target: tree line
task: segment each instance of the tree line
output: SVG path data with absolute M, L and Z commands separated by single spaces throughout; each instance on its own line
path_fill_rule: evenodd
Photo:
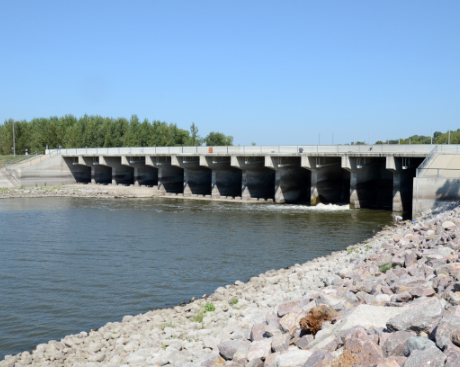
M 192 122 L 190 130 L 181 129 L 174 123 L 168 123 L 155 120 L 150 122 L 147 118 L 141 121 L 136 115 L 132 115 L 130 119 L 83 115 L 80 119 L 72 115 L 66 115 L 62 117 L 55 116 L 48 118 L 35 118 L 29 121 L 16 121 L 12 119 L 6 120 L 0 127 L 0 154 L 5 155 L 12 153 L 13 141 L 13 122 L 15 135 L 16 154 L 24 154 L 27 148 L 28 153 L 44 151 L 48 145 L 48 149 L 63 148 L 102 147 L 136 147 L 159 146 L 199 146 L 204 144 L 211 146 L 233 145 L 233 137 L 219 132 L 211 132 L 204 138 L 199 135 L 197 126 Z
M 438 131 L 434 132 L 433 137 L 429 136 L 419 135 L 414 135 L 407 138 L 403 138 L 399 139 L 383 141 L 377 141 L 376 144 L 431 144 L 431 142 L 434 144 L 460 144 L 460 129 L 455 130 L 450 130 L 450 140 L 449 137 L 449 131 L 444 133 Z

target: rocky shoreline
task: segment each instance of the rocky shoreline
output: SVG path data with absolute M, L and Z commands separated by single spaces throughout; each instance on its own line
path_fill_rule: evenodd
M 73 187 L 75 186 L 51 186 L 49 187 L 43 186 L 41 187 L 13 188 L 0 188 L 0 199 L 21 198 L 33 198 L 56 197 L 76 197 L 99 198 L 115 198 L 122 197 L 127 198 L 140 197 L 136 195 L 129 195 L 122 192 L 117 192 L 109 189 L 103 188 Z
M 125 316 L 121 322 L 111 322 L 96 330 L 67 336 L 61 340 L 38 345 L 34 351 L 5 357 L 0 366 L 16 367 L 23 366 L 140 366 L 218 366 L 279 367 L 296 366 L 321 367 L 376 366 L 381 367 L 444 366 L 460 366 L 460 262 L 459 258 L 460 220 L 460 208 L 453 203 L 423 215 L 413 223 L 406 222 L 394 227 L 386 227 L 372 238 L 342 251 L 285 269 L 273 270 L 252 278 L 246 284 L 237 280 L 234 284 L 218 288 L 214 294 L 172 308 L 156 310 L 134 316 Z
M 253 198 L 244 201 L 240 198 L 228 197 L 224 197 L 214 198 L 209 195 L 197 195 L 185 196 L 182 194 L 169 193 L 161 194 L 157 190 L 144 186 L 140 187 L 121 185 L 108 185 L 79 184 L 75 185 L 51 186 L 11 188 L 4 188 L 0 187 L 0 199 L 19 198 L 35 198 L 58 197 L 99 198 L 161 198 L 187 200 L 205 201 L 231 202 L 248 204 L 259 203 L 273 203 L 273 199 L 259 199 Z

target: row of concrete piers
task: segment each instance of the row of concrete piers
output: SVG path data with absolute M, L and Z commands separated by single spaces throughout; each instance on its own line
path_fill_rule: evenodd
M 373 156 L 326 155 L 320 156 L 310 156 L 304 155 L 290 156 L 254 155 L 250 156 L 222 155 L 143 155 L 97 156 L 82 155 L 62 157 L 76 181 L 86 183 L 143 186 L 156 187 L 160 194 L 181 194 L 185 196 L 197 196 L 202 195 L 214 198 L 229 197 L 245 201 L 257 200 L 314 205 L 325 203 L 350 204 L 350 208 L 384 208 L 396 211 L 411 210 L 413 186 L 412 182 L 419 164 L 423 161 L 423 157 Z

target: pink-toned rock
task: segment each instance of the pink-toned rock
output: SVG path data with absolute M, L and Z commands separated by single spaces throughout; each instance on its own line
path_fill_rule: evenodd
M 360 361 L 360 365 L 367 366 L 375 366 L 379 358 L 383 358 L 383 352 L 381 348 L 375 343 L 369 339 L 362 339 L 354 338 L 346 341 L 344 349 L 349 350 L 356 359 Z
M 270 354 L 270 355 L 266 357 L 264 367 L 276 367 L 276 358 L 281 354 L 277 352 L 273 353 Z
M 417 263 L 417 257 L 415 253 L 415 252 L 408 250 L 405 251 L 404 264 L 406 268 L 407 268 Z
M 328 352 L 323 350 L 317 350 L 310 356 L 303 366 L 306 367 L 326 367 L 330 366 L 334 362 L 334 358 L 331 353 Z
M 436 293 L 434 289 L 429 286 L 427 287 L 416 287 L 409 289 L 409 291 L 408 292 L 413 296 L 417 298 L 422 297 L 430 297 L 434 295 Z
M 251 330 L 250 339 L 252 341 L 257 341 L 262 340 L 264 339 L 265 329 L 265 325 L 260 323 L 255 323 L 257 324 L 254 324 Z
M 405 292 L 399 294 L 395 294 L 391 296 L 391 302 L 395 302 L 404 303 L 409 302 L 413 297 L 409 292 L 405 291 Z
M 406 359 L 408 358 L 404 357 L 397 357 L 394 356 L 386 358 L 381 358 L 377 359 L 377 367 L 401 367 Z
M 294 301 L 285 303 L 279 305 L 278 308 L 277 312 L 279 317 L 282 317 L 286 315 L 287 314 L 291 313 L 293 308 L 296 307 L 300 307 L 300 301 L 298 300 Z
M 297 326 L 297 318 L 298 314 L 291 313 L 284 316 L 283 316 L 279 322 L 284 332 L 290 332 L 294 330 Z
M 250 361 L 254 359 L 261 358 L 265 358 L 270 354 L 271 350 L 271 344 L 272 340 L 270 339 L 267 339 L 259 341 L 254 341 L 249 348 L 247 359 Z
M 385 333 L 381 335 L 380 341 L 380 345 L 384 353 L 385 357 L 398 356 L 402 356 L 407 345 L 408 340 L 411 336 L 415 336 L 417 334 L 414 332 L 398 331 L 393 333 Z
M 279 334 L 274 336 L 271 345 L 272 350 L 275 352 L 282 352 L 288 350 L 289 345 L 291 337 L 290 334 Z

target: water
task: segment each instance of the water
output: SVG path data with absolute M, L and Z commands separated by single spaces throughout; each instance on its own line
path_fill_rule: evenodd
M 124 315 L 145 312 L 157 307 L 172 306 L 192 298 L 212 293 L 216 288 L 239 280 L 244 281 L 267 270 L 290 266 L 346 247 L 369 237 L 382 226 L 392 222 L 391 212 L 372 210 L 349 210 L 347 206 L 324 206 L 316 207 L 186 201 L 170 199 L 132 199 L 120 200 L 65 198 L 44 198 L 40 199 L 0 199 L 0 356 L 31 349 L 36 345 L 52 339 L 58 340 L 69 334 L 100 327 L 110 321 L 120 321 Z

